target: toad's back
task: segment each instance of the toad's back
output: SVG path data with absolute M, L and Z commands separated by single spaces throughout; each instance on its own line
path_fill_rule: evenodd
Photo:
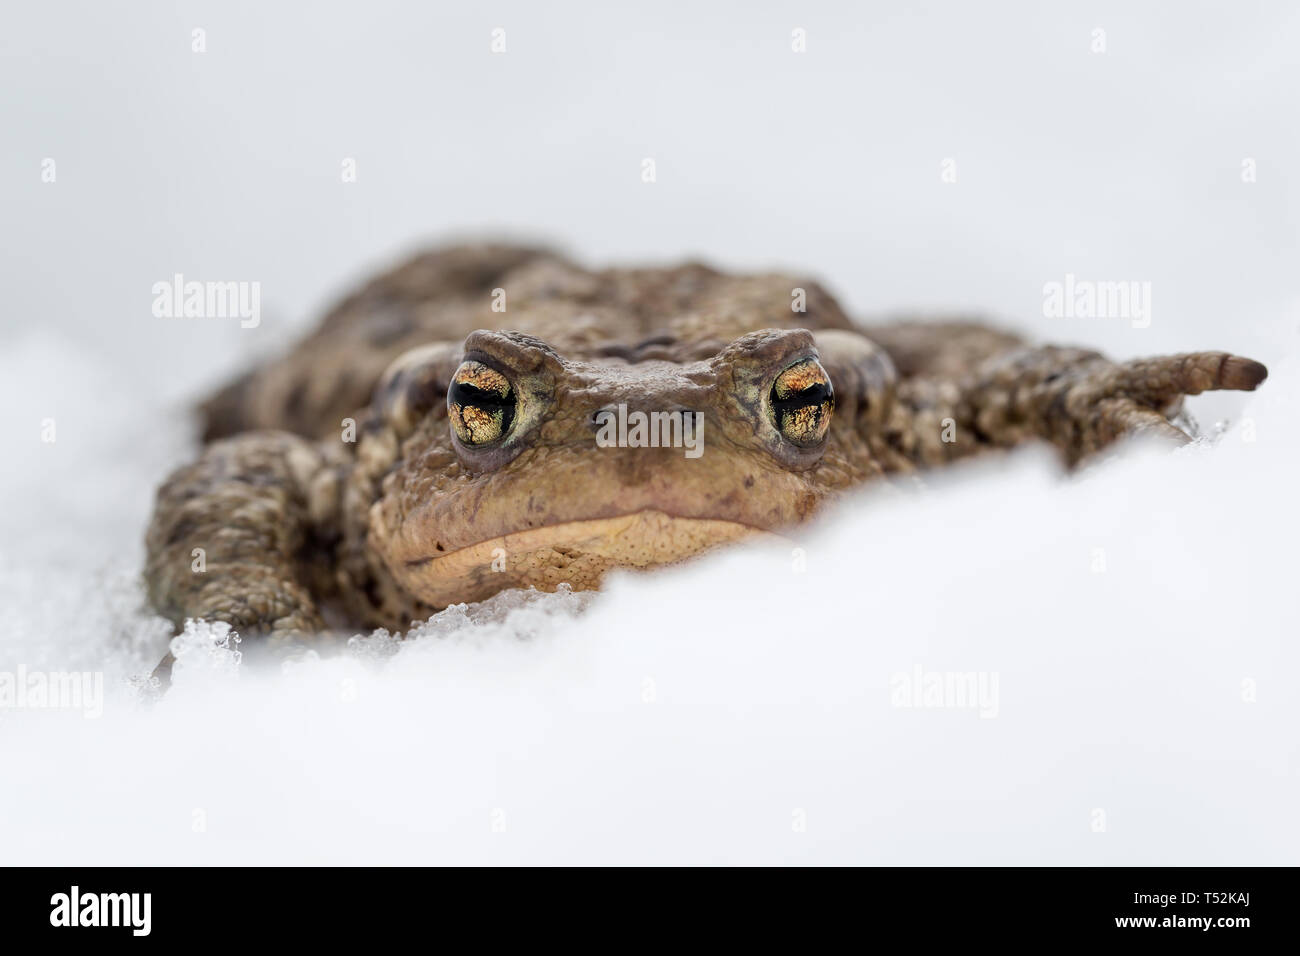
M 747 332 L 770 328 L 851 328 L 851 323 L 834 299 L 811 279 L 785 274 L 728 275 L 694 262 L 670 268 L 586 270 L 549 251 L 525 246 L 479 244 L 455 246 L 422 254 L 381 275 L 337 305 L 289 354 L 246 373 L 203 405 L 206 441 L 256 428 L 277 428 L 312 437 L 337 432 L 340 421 L 364 405 L 390 362 L 413 347 L 436 342 L 458 342 L 475 329 L 509 329 L 530 333 L 572 357 L 639 361 L 657 359 L 684 362 L 706 358 Z

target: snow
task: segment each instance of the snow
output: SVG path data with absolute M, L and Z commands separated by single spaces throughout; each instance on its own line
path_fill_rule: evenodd
M 807 18 L 808 54 L 791 59 L 789 13 L 772 9 L 662 5 L 631 24 L 614 11 L 500 3 L 511 52 L 487 54 L 490 26 L 469 9 L 378 13 L 319 3 L 306 35 L 299 15 L 196 2 L 182 21 L 145 6 L 26 12 L 0 42 L 0 103 L 8 130 L 0 167 L 6 312 L 0 342 L 0 405 L 7 425 L 0 493 L 0 674 L 103 674 L 101 707 L 0 707 L 0 862 L 20 864 L 243 863 L 859 863 L 1294 864 L 1298 857 L 1296 570 L 1300 309 L 1295 280 L 1296 132 L 1296 14 L 1280 8 L 1201 20 L 1115 6 L 1060 13 L 1025 3 L 998 15 L 937 3 L 926 17 L 832 5 Z M 1272 376 L 1258 393 L 1192 400 L 1208 439 L 1176 452 L 1137 445 L 1073 477 L 1033 450 L 906 487 L 865 489 L 784 550 L 733 550 L 663 574 L 618 577 L 600 595 L 514 593 L 440 614 L 407 639 L 361 634 L 344 652 L 267 670 L 243 665 L 218 629 L 193 624 L 181 639 L 175 687 L 159 700 L 140 689 L 171 633 L 142 605 L 142 537 L 157 482 L 196 449 L 188 404 L 252 360 L 274 352 L 344 287 L 410 245 L 464 230 L 557 236 L 587 262 L 669 260 L 693 253 L 740 269 L 787 265 L 820 274 L 854 313 L 973 307 L 1013 319 L 1035 338 L 1097 345 L 1118 356 L 1223 347 L 1267 362 Z M 153 318 L 151 284 L 172 274 L 263 282 L 261 326 Z M 1042 285 L 1065 276 L 1152 282 L 1152 324 L 1042 317 Z M 337 183 L 344 156 L 358 157 L 358 183 Z M 642 157 L 658 158 L 658 183 L 639 183 Z M 1110 38 L 1104 57 L 1087 52 L 1099 22 Z M 192 26 L 208 30 L 208 53 L 189 52 Z M 58 183 L 39 182 L 45 156 L 58 159 Z M 1258 159 L 1258 182 L 1240 181 L 1242 157 Z M 940 161 L 954 155 L 958 183 L 940 182 Z
M 113 427 L 86 427 L 103 440 L 62 438 L 6 473 L 5 501 L 32 503 L 5 515 L 0 671 L 97 669 L 106 675 L 102 716 L 42 709 L 0 711 L 0 737 L 14 784 L 0 791 L 7 863 L 460 862 L 1282 863 L 1296 859 L 1297 664 L 1292 544 L 1298 537 L 1291 421 L 1300 366 L 1289 360 L 1221 435 L 1176 452 L 1138 446 L 1073 478 L 1034 452 L 906 489 L 866 490 L 796 541 L 803 552 L 734 550 L 663 574 L 621 576 L 601 595 L 508 592 L 478 606 L 448 608 L 402 642 L 382 633 L 356 638 L 346 652 L 268 670 L 235 665 L 236 651 L 212 649 L 220 630 L 194 625 L 179 639 L 175 687 L 159 701 L 140 694 L 138 681 L 164 650 L 167 629 L 140 609 L 138 534 L 148 499 L 131 494 L 132 513 L 112 516 L 76 502 L 99 486 L 148 488 L 158 475 L 149 457 L 112 456 Z M 916 671 L 991 676 L 995 708 L 902 706 Z M 110 376 L 85 363 L 76 405 L 89 409 Z M 12 384 L 34 365 L 31 346 L 7 356 L 0 372 Z M 126 400 L 97 407 L 106 418 L 130 410 Z

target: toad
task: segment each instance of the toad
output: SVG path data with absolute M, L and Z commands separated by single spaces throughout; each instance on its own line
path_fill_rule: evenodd
M 507 588 L 594 589 L 610 569 L 667 566 L 724 544 L 798 527 L 850 489 L 1034 442 L 1048 443 L 1072 466 L 1132 433 L 1189 441 L 1172 420 L 1183 396 L 1215 389 L 1253 390 L 1268 374 L 1260 363 L 1218 351 L 1114 362 L 1091 350 L 1033 343 L 978 322 L 940 321 L 856 325 L 818 282 L 792 274 L 732 275 L 694 262 L 669 268 L 589 270 L 545 249 L 477 243 L 418 254 L 347 297 L 291 352 L 247 373 L 202 404 L 205 448 L 162 485 L 147 536 L 146 583 L 151 604 L 166 617 L 228 623 L 244 639 L 298 642 L 331 630 L 384 627 L 398 632 L 453 603 L 481 600 Z

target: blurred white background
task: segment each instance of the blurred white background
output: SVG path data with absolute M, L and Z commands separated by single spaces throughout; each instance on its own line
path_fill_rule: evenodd
M 4 296 L 0 397 L 10 428 L 0 521 L 0 662 L 106 669 L 113 681 L 148 668 L 165 637 L 137 610 L 140 539 L 156 482 L 192 449 L 184 410 L 196 396 L 292 338 L 354 282 L 424 242 L 468 234 L 550 239 L 591 264 L 703 257 L 722 266 L 816 273 L 856 316 L 955 310 L 993 317 L 1044 339 L 1097 345 L 1118 356 L 1221 347 L 1266 361 L 1274 374 L 1257 399 L 1202 400 L 1207 416 L 1253 414 L 1259 440 L 1128 463 L 1063 491 L 1034 459 L 944 502 L 868 503 L 810 550 L 833 586 L 800 614 L 781 604 L 786 571 L 721 560 L 691 579 L 631 582 L 591 619 L 548 626 L 526 652 L 512 641 L 533 624 L 504 624 L 494 664 L 438 642 L 376 677 L 330 662 L 288 684 L 191 685 L 148 712 L 119 683 L 100 722 L 44 713 L 0 714 L 0 733 L 27 783 L 0 791 L 0 831 L 13 859 L 27 862 L 552 860 L 958 862 L 1296 862 L 1296 725 L 1294 432 L 1300 203 L 1300 9 L 1289 3 L 504 3 L 55 2 L 10 7 L 0 36 L 0 275 Z M 916 664 L 1002 673 L 1004 702 L 999 720 L 888 709 L 888 676 Z M 260 281 L 263 323 L 154 318 L 151 285 L 177 272 L 194 279 Z M 1152 282 L 1153 321 L 1043 318 L 1043 284 L 1065 277 Z M 489 821 L 504 806 L 517 840 L 489 844 Z M 340 680 L 360 681 L 366 708 L 339 709 Z M 642 706 L 645 676 L 660 682 L 660 709 Z M 804 843 L 790 833 L 794 809 L 809 813 Z M 1088 571 L 1096 547 L 1109 555 L 1109 577 Z M 1263 688 L 1253 709 L 1240 699 L 1245 678 Z M 57 444 L 38 441 L 44 418 L 58 421 Z M 1106 834 L 1089 829 L 1096 807 L 1111 814 Z M 791 52 L 793 29 L 807 30 L 807 52 Z M 491 53 L 492 29 L 505 29 L 506 53 Z M 641 182 L 642 159 L 655 159 L 657 182 Z M 346 158 L 356 159 L 357 182 L 340 181 Z
M 285 327 L 307 322 L 366 273 L 423 242 L 465 232 L 518 234 L 554 240 L 589 262 L 670 260 L 693 254 L 733 267 L 789 267 L 818 273 L 858 316 L 894 310 L 963 309 L 1124 354 L 1207 347 L 1266 353 L 1270 326 L 1295 309 L 1300 155 L 1300 11 L 1291 3 L 649 3 L 311 3 L 48 3 L 11 9 L 0 41 L 6 338 L 37 328 L 58 330 L 163 396 L 189 394 L 196 379 L 216 382 Z M 177 272 L 197 278 L 261 280 L 266 329 L 154 319 L 150 285 Z M 1139 335 L 1117 320 L 1044 320 L 1041 286 L 1064 275 L 1153 282 L 1154 323 Z M 491 53 L 491 30 L 505 29 L 507 53 Z M 641 160 L 656 160 L 657 183 L 641 182 Z M 357 182 L 340 182 L 344 158 L 357 160 Z M 792 29 L 807 30 L 807 52 L 792 53 Z M 41 182 L 43 159 L 57 161 L 57 183 Z M 955 159 L 957 183 L 941 182 L 941 162 Z M 1244 158 L 1256 160 L 1257 182 L 1241 182 Z M 191 51 L 194 28 L 205 30 L 206 53 Z M 1105 30 L 1105 53 L 1092 53 L 1095 29 Z

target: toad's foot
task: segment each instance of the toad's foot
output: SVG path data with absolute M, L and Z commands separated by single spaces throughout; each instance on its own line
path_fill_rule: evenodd
M 1200 352 L 1114 363 L 1097 354 L 1083 350 L 1046 347 L 1018 352 L 989 366 L 964 395 L 968 421 L 982 440 L 1000 446 L 1012 446 L 1027 438 L 1044 438 L 1060 449 L 1072 466 L 1121 438 L 1133 434 L 1153 434 L 1181 445 L 1191 439 L 1169 420 L 1179 410 L 1183 396 L 1214 390 L 1253 390 L 1267 377 L 1267 369 L 1259 362 L 1222 352 Z

